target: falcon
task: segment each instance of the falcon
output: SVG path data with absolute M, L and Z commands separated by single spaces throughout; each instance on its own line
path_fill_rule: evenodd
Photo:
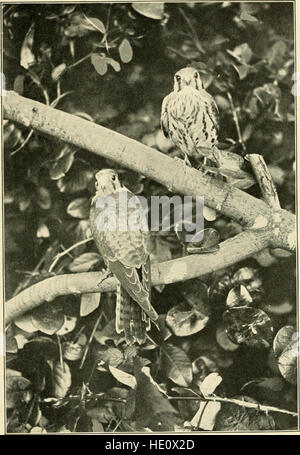
M 117 172 L 110 169 L 103 169 L 96 174 L 96 193 L 92 200 L 90 212 L 90 222 L 93 238 L 106 266 L 115 276 L 118 280 L 116 306 L 116 333 L 124 332 L 127 344 L 143 344 L 146 339 L 146 331 L 150 329 L 150 320 L 157 321 L 158 315 L 151 304 L 150 243 L 150 235 L 148 230 L 135 227 L 131 228 L 128 221 L 136 208 L 131 208 L 133 204 L 124 204 L 124 198 L 129 202 L 133 197 L 137 200 L 136 196 L 120 183 Z M 106 211 L 106 218 L 111 224 L 107 226 L 103 224 L 104 207 Z M 121 217 L 127 220 L 125 228 L 119 221 Z M 104 204 L 105 200 L 112 203 Z
M 183 153 L 186 164 L 190 164 L 189 157 L 194 162 L 198 164 L 203 157 L 205 160 L 208 158 L 217 164 L 217 159 L 214 153 L 214 149 L 217 145 L 219 124 L 218 117 L 218 108 L 212 96 L 204 89 L 199 72 L 195 69 L 190 67 L 186 67 L 175 73 L 174 80 L 174 87 L 172 92 L 164 98 L 162 105 L 161 118 L 161 127 L 166 137 L 169 137 L 172 141 Z

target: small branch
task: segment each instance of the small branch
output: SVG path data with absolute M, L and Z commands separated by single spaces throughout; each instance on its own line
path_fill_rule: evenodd
M 268 406 L 259 404 L 236 399 L 225 398 L 217 396 L 211 395 L 213 396 L 207 396 L 203 397 L 203 401 L 207 401 L 222 402 L 228 403 L 247 408 L 255 409 L 259 411 L 268 413 L 269 412 L 273 412 L 291 415 L 294 417 L 298 417 L 298 413 L 278 408 L 272 406 Z M 190 397 L 192 396 L 184 397 L 181 396 L 177 397 L 168 397 L 169 400 L 194 400 L 198 401 L 201 400 L 201 397 Z
M 93 339 L 98 326 L 101 318 L 101 314 L 102 312 L 100 309 L 99 313 L 98 318 L 97 318 L 92 331 L 90 335 L 89 339 L 85 347 L 84 353 L 80 364 L 79 369 L 82 369 L 83 366 L 87 355 L 88 351 Z
M 239 142 L 241 145 L 244 152 L 246 149 L 246 147 L 242 138 L 241 130 L 240 128 L 239 121 L 236 109 L 233 103 L 233 101 L 232 96 L 230 92 L 227 92 L 227 96 L 230 104 L 236 128 Z
M 251 165 L 259 186 L 264 200 L 267 204 L 275 209 L 280 209 L 280 204 L 276 188 L 269 170 L 262 155 L 256 154 L 248 154 L 245 158 L 249 161 Z
M 202 276 L 227 267 L 237 262 L 252 256 L 257 252 L 265 248 L 268 244 L 269 235 L 267 231 L 252 231 L 248 230 L 222 242 L 218 251 L 214 253 L 187 256 L 158 264 L 152 264 L 151 269 L 152 285 L 167 284 L 183 281 Z M 57 297 L 63 295 L 115 291 L 117 284 L 117 280 L 112 277 L 104 279 L 105 272 L 88 272 L 53 276 L 26 289 L 16 296 L 6 302 L 6 307 L 5 311 L 7 324 L 20 315 L 36 307 L 46 301 L 51 301 Z
M 58 261 L 64 256 L 77 247 L 86 243 L 94 239 L 91 237 L 86 239 L 85 239 L 78 242 L 72 245 L 72 246 L 60 253 L 55 256 L 54 260 L 49 268 L 49 272 L 50 274 L 53 270 Z

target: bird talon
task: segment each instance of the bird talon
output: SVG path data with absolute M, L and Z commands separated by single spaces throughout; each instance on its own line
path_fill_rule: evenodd
M 184 158 L 185 159 L 183 159 L 179 157 L 175 157 L 174 160 L 185 165 L 186 166 L 192 167 L 192 165 L 189 160 L 186 154 Z

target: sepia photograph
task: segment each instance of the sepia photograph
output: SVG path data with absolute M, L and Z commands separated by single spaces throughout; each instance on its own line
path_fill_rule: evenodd
M 299 316 L 298 309 L 297 228 L 297 96 L 300 89 L 300 76 L 296 64 L 296 0 L 292 1 L 83 2 L 2 2 L 1 7 L 2 199 L 3 341 L 3 393 L 0 399 L 4 434 L 92 434 L 113 435 L 109 450 L 127 449 L 141 453 L 138 442 L 118 443 L 117 435 L 168 434 L 170 446 L 153 448 L 191 450 L 195 434 L 299 434 L 298 403 Z M 182 447 L 177 446 L 180 434 L 189 438 Z

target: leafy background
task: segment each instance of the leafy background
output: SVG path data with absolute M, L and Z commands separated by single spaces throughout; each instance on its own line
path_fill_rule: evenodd
M 265 413 L 230 403 L 207 401 L 204 397 L 232 398 L 296 411 L 295 262 L 293 257 L 265 250 L 255 257 L 207 277 L 153 289 L 153 303 L 160 314 L 160 331 L 153 327 L 147 344 L 140 348 L 125 346 L 124 341 L 114 330 L 114 293 L 60 297 L 25 315 L 7 329 L 7 403 L 8 432 L 125 431 L 261 430 L 297 428 L 295 418 L 281 413 Z M 215 97 L 221 116 L 220 140 L 238 154 L 258 153 L 264 156 L 276 184 L 283 209 L 294 210 L 295 148 L 293 80 L 294 62 L 292 3 L 190 3 L 179 4 L 9 5 L 4 6 L 4 65 L 7 89 L 13 89 L 22 95 L 108 127 L 175 157 L 180 154 L 162 134 L 159 124 L 161 101 L 171 91 L 174 71 L 191 64 L 198 69 L 208 91 Z M 103 263 L 90 238 L 88 219 L 90 199 L 94 191 L 93 174 L 103 167 L 115 167 L 130 190 L 145 196 L 168 194 L 165 188 L 150 180 L 89 153 L 5 121 L 4 126 L 5 156 L 5 210 L 6 294 L 8 299 L 30 285 L 51 275 L 102 269 Z M 174 232 L 159 232 L 153 238 L 152 262 L 158 262 L 181 256 L 186 250 Z M 238 224 L 220 215 L 205 223 L 223 240 L 241 231 Z M 233 118 L 233 106 L 239 120 L 240 138 Z M 253 186 L 247 191 L 260 198 L 259 187 Z

